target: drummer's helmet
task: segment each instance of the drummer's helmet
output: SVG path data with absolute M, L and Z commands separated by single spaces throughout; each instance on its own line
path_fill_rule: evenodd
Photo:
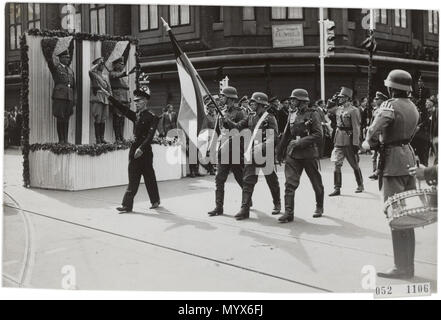
M 384 80 L 384 85 L 387 87 L 407 92 L 411 92 L 412 90 L 412 76 L 406 71 L 398 69 L 395 69 L 390 72 L 386 80 Z

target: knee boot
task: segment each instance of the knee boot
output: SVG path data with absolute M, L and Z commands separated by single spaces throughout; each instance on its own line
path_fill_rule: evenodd
M 57 127 L 57 132 L 59 143 L 64 143 L 64 130 L 63 123 L 61 121 L 57 121 L 56 125 Z
M 334 191 L 330 194 L 329 195 L 330 197 L 335 196 L 336 196 L 340 195 L 340 191 L 342 183 L 342 176 L 341 172 L 335 171 L 334 172 Z
M 281 223 L 285 223 L 292 222 L 294 217 L 294 195 L 289 194 L 285 194 L 284 201 L 285 199 L 285 213 L 277 220 Z
M 357 184 L 357 190 L 356 188 L 355 193 L 360 193 L 364 191 L 363 179 L 361 171 L 359 167 L 356 171 L 355 169 L 354 172 Z
M 106 143 L 108 142 L 104 140 L 105 128 L 105 123 L 100 123 L 100 137 L 101 143 Z
M 222 215 L 223 213 L 224 192 L 224 191 L 225 190 L 216 188 L 215 195 L 216 206 L 214 210 L 208 212 L 209 217 L 210 216 L 213 216 Z
M 64 123 L 64 142 L 67 143 L 68 143 L 68 139 L 69 127 L 69 122 L 67 121 L 65 122 Z
M 235 216 L 236 220 L 241 220 L 248 219 L 249 217 L 250 203 L 252 196 L 252 190 L 250 190 L 250 188 L 244 186 L 242 193 L 242 205 L 240 210 Z
M 100 128 L 100 124 L 95 122 L 94 125 L 95 132 L 96 144 L 98 144 L 102 143 L 101 140 Z

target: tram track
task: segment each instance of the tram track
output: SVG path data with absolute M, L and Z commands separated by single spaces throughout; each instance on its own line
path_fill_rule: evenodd
M 133 237 L 119 233 L 106 230 L 71 221 L 64 219 L 54 217 L 30 210 L 22 209 L 23 212 L 40 217 L 82 228 L 128 240 L 147 245 L 173 252 L 215 263 L 248 272 L 283 281 L 315 290 L 329 293 L 333 292 L 332 290 L 314 285 L 312 284 L 284 277 L 274 274 L 247 267 L 203 255 L 169 246 Z M 13 283 L 19 283 L 20 287 L 23 286 L 23 280 L 17 280 Z M 4 206 L 15 209 L 18 208 L 4 203 Z M 6 280 L 7 279 L 12 277 L 5 276 Z

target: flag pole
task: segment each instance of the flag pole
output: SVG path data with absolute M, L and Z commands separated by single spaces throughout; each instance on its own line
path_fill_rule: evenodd
M 216 109 L 216 110 L 222 118 L 224 118 L 224 114 L 223 113 L 220 109 L 210 92 L 203 81 L 202 80 L 197 72 L 195 72 L 197 78 L 204 89 L 207 93 L 211 101 L 214 105 Z M 171 39 L 174 37 L 172 31 L 172 30 L 168 24 L 163 18 L 164 17 L 160 17 L 165 28 Z

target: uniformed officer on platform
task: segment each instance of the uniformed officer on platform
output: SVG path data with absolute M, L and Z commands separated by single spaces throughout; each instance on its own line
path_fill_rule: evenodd
M 383 186 L 384 201 L 395 194 L 416 188 L 415 178 L 409 172 L 409 168 L 416 166 L 415 155 L 410 143 L 417 129 L 419 114 L 417 108 L 408 97 L 408 93 L 412 91 L 412 76 L 404 70 L 392 70 L 384 82 L 391 98 L 382 104 L 373 122 L 367 132 L 366 138 L 362 145 L 363 149 L 378 148 L 381 141 L 378 140 L 378 133 L 381 132 L 382 142 L 380 146 L 380 157 L 379 164 L 380 176 Z M 392 237 L 395 267 L 385 273 L 378 273 L 379 277 L 406 279 L 412 278 L 414 274 L 415 236 L 414 229 L 392 230 Z
M 244 166 L 243 180 L 242 199 L 241 210 L 234 216 L 238 220 L 243 220 L 249 218 L 250 208 L 254 188 L 258 180 L 258 171 L 260 166 L 263 167 L 268 163 L 262 164 L 256 164 L 252 157 L 255 153 L 262 154 L 268 150 L 267 145 L 275 143 L 275 139 L 278 135 L 278 130 L 276 118 L 266 110 L 270 107 L 268 100 L 268 96 L 261 92 L 254 92 L 250 100 L 250 107 L 253 112 L 246 118 L 236 123 L 226 118 L 225 126 L 231 129 L 235 128 L 239 130 L 249 129 L 252 133 L 250 145 L 245 146 L 245 155 L 248 159 Z M 281 210 L 280 189 L 277 175 L 275 171 L 274 160 L 273 155 L 265 154 L 268 160 L 274 162 L 268 165 L 268 172 L 264 171 L 266 181 L 270 189 L 274 206 L 272 214 L 279 214 Z M 257 144 L 255 142 L 258 130 L 262 130 L 262 142 Z M 266 130 L 273 130 L 272 135 L 266 136 Z
M 233 150 L 233 145 L 231 136 L 227 141 L 225 137 L 229 135 L 229 129 L 225 128 L 224 121 L 232 121 L 233 123 L 237 123 L 246 118 L 245 113 L 241 110 L 237 104 L 238 99 L 239 99 L 236 88 L 229 86 L 222 88 L 220 96 L 220 104 L 224 106 L 224 119 L 219 118 L 219 127 L 221 131 L 219 139 L 220 143 L 218 152 L 219 152 L 218 156 L 217 173 L 215 179 L 216 187 L 215 196 L 216 206 L 213 210 L 208 212 L 209 216 L 223 215 L 224 193 L 224 187 L 230 171 L 232 171 L 237 182 L 242 189 L 243 171 L 243 165 L 240 163 L 233 163 L 233 152 L 243 153 L 239 150 Z M 223 152 L 228 152 L 228 161 L 221 161 Z
M 91 93 L 90 95 L 91 111 L 94 121 L 96 143 L 99 144 L 104 143 L 108 143 L 104 140 L 105 128 L 105 122 L 108 116 L 109 110 L 109 103 L 108 99 L 106 95 L 102 90 L 103 89 L 111 93 L 111 87 L 110 82 L 108 78 L 103 72 L 105 67 L 105 63 L 103 57 L 99 57 L 92 62 L 93 68 L 89 71 L 89 75 L 91 82 Z
M 53 115 L 57 120 L 57 131 L 59 143 L 68 143 L 69 119 L 73 112 L 73 108 L 76 103 L 76 96 L 75 75 L 73 70 L 69 66 L 71 58 L 67 49 L 56 56 L 60 59 L 58 64 L 51 59 L 48 60 L 48 66 L 54 81 L 54 88 L 52 94 L 52 109 Z
M 353 92 L 351 89 L 344 87 L 343 86 L 338 96 L 338 107 L 328 110 L 328 112 L 335 113 L 336 117 L 337 127 L 334 139 L 334 148 L 332 152 L 331 159 L 335 164 L 334 175 L 334 191 L 328 196 L 336 196 L 340 195 L 340 191 L 342 184 L 342 175 L 341 170 L 345 157 L 353 169 L 357 184 L 356 193 L 364 192 L 364 188 L 362 174 L 358 164 L 359 160 L 358 154 L 360 142 L 360 132 L 361 118 L 359 110 L 351 103 Z
M 316 201 L 316 209 L 313 217 L 316 218 L 323 216 L 324 190 L 321 175 L 318 169 L 318 147 L 323 135 L 321 122 L 318 113 L 309 107 L 310 100 L 308 92 L 302 88 L 293 90 L 290 98 L 293 108 L 298 110 L 294 115 L 295 119 L 289 119 L 289 123 L 286 127 L 281 141 L 277 147 L 277 157 L 279 161 L 286 153 L 285 176 L 286 180 L 285 185 L 285 212 L 283 216 L 278 219 L 282 223 L 287 223 L 293 221 L 294 215 L 294 202 L 295 192 L 299 184 L 302 173 L 304 169 L 310 180 L 315 193 Z
M 150 91 L 147 85 L 145 84 L 143 75 L 141 73 L 140 87 L 134 91 L 134 100 L 136 108 L 136 112 L 132 111 L 129 107 L 121 103 L 117 100 L 107 91 L 103 90 L 106 94 L 113 105 L 118 108 L 121 113 L 134 123 L 134 133 L 135 139 L 130 148 L 129 155 L 129 165 L 128 167 L 129 181 L 121 206 L 116 209 L 121 213 L 133 211 L 133 205 L 134 199 L 139 187 L 141 176 L 143 176 L 146 188 L 152 205 L 151 210 L 160 206 L 160 199 L 155 172 L 153 166 L 153 154 L 151 144 L 160 118 L 148 110 L 148 102 L 150 98 Z
M 113 70 L 109 74 L 110 82 L 112 90 L 112 94 L 114 98 L 124 105 L 128 107 L 129 105 L 129 88 L 126 78 L 137 70 L 135 66 L 129 73 L 124 72 L 125 65 L 124 61 L 124 57 L 120 57 L 112 62 Z M 124 127 L 124 122 L 125 118 L 115 106 L 112 110 L 113 112 L 113 127 L 116 141 L 121 143 L 124 139 L 123 137 Z

